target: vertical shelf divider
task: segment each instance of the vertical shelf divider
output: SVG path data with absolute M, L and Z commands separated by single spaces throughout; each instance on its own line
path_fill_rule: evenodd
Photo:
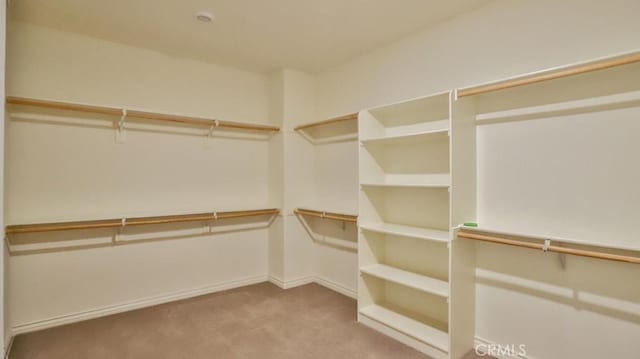
M 452 92 L 451 109 L 452 118 L 451 125 L 451 185 L 450 198 L 451 204 L 450 225 L 452 229 L 449 256 L 450 289 L 449 308 L 450 358 L 461 358 L 474 348 L 475 332 L 475 247 L 473 242 L 456 240 L 457 226 L 467 222 L 476 222 L 477 218 L 476 209 L 476 141 L 475 100 L 467 98 L 460 99 Z

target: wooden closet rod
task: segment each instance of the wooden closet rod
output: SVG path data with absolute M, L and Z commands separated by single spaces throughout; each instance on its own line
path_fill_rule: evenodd
M 313 216 L 321 218 L 336 220 L 347 222 L 351 222 L 356 223 L 358 216 L 353 215 L 336 213 L 332 212 L 325 212 L 321 211 L 304 209 L 303 208 L 299 208 L 295 210 L 294 209 L 294 213 L 298 215 L 302 215 Z
M 124 116 L 134 118 L 165 122 L 177 123 L 197 126 L 216 127 L 238 129 L 254 131 L 275 132 L 279 131 L 279 127 L 269 125 L 251 124 L 217 120 L 202 118 L 158 113 L 99 106 L 53 101 L 29 98 L 15 97 L 6 97 L 6 103 L 8 104 L 39 107 L 52 109 L 101 114 L 116 116 Z
M 622 262 L 640 264 L 640 257 L 626 256 L 594 251 L 562 247 L 553 245 L 546 246 L 546 251 L 554 252 L 587 257 Z M 515 240 L 502 238 L 488 235 L 484 235 L 466 232 L 462 230 L 457 233 L 458 237 L 493 243 L 502 244 L 533 249 L 540 250 L 545 250 L 545 244 L 526 242 Z
M 138 217 L 115 219 L 97 220 L 33 224 L 7 226 L 5 231 L 7 235 L 13 234 L 45 232 L 74 230 L 87 229 L 112 228 L 117 228 L 131 226 L 161 224 L 188 222 L 201 222 L 243 217 L 267 215 L 275 215 L 279 213 L 279 209 L 260 209 L 256 210 L 236 211 L 202 213 L 182 215 L 175 215 L 151 217 Z
M 640 62 L 640 53 L 626 55 L 598 61 L 580 65 L 576 65 L 542 71 L 533 74 L 494 83 L 458 89 L 457 94 L 458 98 L 475 95 L 531 84 L 576 75 L 614 67 Z
M 308 128 L 339 122 L 351 120 L 357 120 L 358 118 L 358 113 L 353 113 L 351 114 L 350 114 L 334 118 L 322 121 L 315 122 L 302 125 L 295 127 L 294 130 L 297 131 Z

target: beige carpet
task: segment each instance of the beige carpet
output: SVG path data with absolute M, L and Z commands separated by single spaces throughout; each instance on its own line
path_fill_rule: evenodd
M 368 359 L 385 358 L 427 358 L 415 350 L 376 332 L 356 322 L 356 301 L 315 284 L 284 290 L 267 283 L 246 287 L 110 316 L 27 334 L 16 337 L 10 355 L 10 359 L 50 359 L 127 358 L 216 359 L 235 358 L 239 359 L 312 358 L 322 359 L 333 358 Z

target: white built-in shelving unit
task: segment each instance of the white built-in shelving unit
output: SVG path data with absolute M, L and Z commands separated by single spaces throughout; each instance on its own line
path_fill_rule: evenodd
M 457 288 L 461 298 L 468 294 L 466 287 L 472 287 L 472 276 L 467 257 L 469 250 L 451 245 L 452 233 L 450 229 L 462 221 L 475 219 L 475 118 L 466 114 L 465 109 L 454 107 L 454 93 L 446 92 L 360 112 L 358 125 L 360 142 L 359 163 L 360 194 L 359 199 L 359 259 L 360 275 L 358 293 L 359 321 L 436 358 L 458 357 L 472 347 L 473 335 L 473 322 L 467 324 L 452 313 L 451 299 Z M 451 260 L 454 249 L 461 252 L 459 257 L 468 262 L 458 270 L 454 266 L 458 263 Z M 473 293 L 464 304 L 468 314 L 473 314 Z M 461 335 L 452 336 L 454 330 L 458 330 Z M 460 115 L 453 120 L 453 113 Z
M 568 246 L 593 246 L 604 249 L 637 251 L 633 227 L 622 223 L 634 223 L 635 214 L 628 199 L 638 197 L 638 187 L 632 185 L 640 172 L 626 160 L 636 148 L 635 132 L 623 129 L 636 129 L 640 96 L 640 52 L 635 52 L 578 64 L 561 67 L 367 110 L 359 113 L 359 254 L 358 321 L 434 357 L 459 359 L 473 349 L 475 324 L 475 240 L 492 241 L 492 237 L 456 236 L 462 223 L 481 222 L 477 229 L 467 227 L 465 232 L 500 235 L 509 238 L 538 238 Z M 638 258 L 565 249 L 561 252 L 596 258 L 636 263 Z M 614 172 L 626 179 L 617 186 L 612 186 L 607 172 Z M 580 241 L 561 239 L 573 236 L 586 238 Z M 512 240 L 492 242 L 519 245 Z M 477 171 L 476 161 L 482 161 L 482 171 Z M 476 143 L 476 131 L 482 141 Z M 603 204 L 589 207 L 586 203 Z

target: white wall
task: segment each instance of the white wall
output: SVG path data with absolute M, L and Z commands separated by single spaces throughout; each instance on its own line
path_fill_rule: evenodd
M 284 203 L 283 207 L 285 248 L 284 269 L 284 281 L 303 283 L 308 282 L 314 275 L 313 260 L 314 243 L 304 230 L 300 222 L 293 213 L 297 203 L 313 201 L 315 182 L 313 176 L 314 160 L 313 147 L 294 131 L 293 128 L 303 122 L 313 117 L 315 110 L 315 85 L 314 78 L 306 73 L 290 70 L 284 70 L 284 108 L 283 125 L 284 147 L 283 155 L 284 167 Z
M 127 122 L 126 143 L 116 143 L 111 121 L 82 121 L 86 126 L 71 125 L 66 119 L 51 121 L 7 121 L 6 202 L 8 224 L 64 220 L 264 208 L 278 203 L 268 196 L 279 189 L 271 189 L 269 140 L 206 138 L 204 130 Z M 265 280 L 268 273 L 268 231 L 264 217 L 248 222 L 232 222 L 239 228 L 259 226 L 255 229 L 203 235 L 209 229 L 199 224 L 154 227 L 143 230 L 126 229 L 120 240 L 140 240 L 136 244 L 110 245 L 113 231 L 102 231 L 23 236 L 14 240 L 31 245 L 102 243 L 91 248 L 46 252 L 12 256 L 9 283 L 12 325 L 18 332 L 170 299 Z M 7 91 L 9 95 L 51 99 L 217 118 L 233 121 L 267 122 L 269 118 L 269 76 L 194 61 L 174 58 L 158 53 L 22 23 L 12 23 L 9 31 Z
M 358 140 L 323 144 L 315 146 L 316 207 L 329 211 L 335 211 L 339 213 L 358 214 L 358 173 L 357 169 L 358 159 Z M 357 290 L 357 252 L 341 245 L 336 246 L 318 242 L 315 253 L 316 272 L 318 276 L 335 287 L 341 288 L 343 293 L 355 294 Z M 319 223 L 317 228 L 324 235 L 330 238 L 337 239 L 346 243 L 350 242 L 357 243 L 357 232 L 355 226 L 348 224 L 343 227 L 340 222 L 326 220 Z
M 269 151 L 269 181 L 270 183 L 269 202 L 271 206 L 282 209 L 284 202 L 284 133 L 282 130 L 276 134 L 270 142 Z M 284 275 L 284 212 L 281 213 L 271 227 L 269 233 L 268 260 L 268 272 L 270 280 L 274 282 L 283 281 Z M 284 113 L 284 75 L 282 71 L 277 71 L 269 76 L 269 116 L 272 121 L 279 124 L 282 128 Z
M 282 213 L 271 233 L 269 257 L 271 281 L 282 287 L 286 288 L 311 282 L 314 276 L 313 259 L 314 244 L 292 211 L 302 203 L 313 202 L 315 181 L 313 176 L 314 160 L 313 146 L 296 133 L 292 128 L 313 117 L 315 109 L 315 85 L 314 78 L 306 73 L 290 70 L 281 70 L 271 75 L 272 107 L 273 114 L 282 120 L 282 129 L 273 142 L 274 151 L 272 156 L 277 153 L 280 157 L 279 175 L 273 175 L 281 189 L 280 205 Z
M 561 1 L 544 0 L 540 1 L 495 1 L 483 7 L 445 22 L 318 74 L 318 115 L 323 118 L 441 91 L 574 62 L 640 49 L 640 25 L 635 14 L 640 12 L 640 2 L 619 0 L 606 2 L 573 0 Z M 637 304 L 629 301 L 637 292 L 627 287 L 637 273 L 637 267 L 573 259 L 566 270 L 561 270 L 555 257 L 537 260 L 527 251 L 508 248 L 478 247 L 477 325 L 476 333 L 479 337 L 502 344 L 527 344 L 528 354 L 534 358 L 599 357 L 634 357 L 640 348 L 631 338 L 640 336 L 640 322 L 637 315 Z M 595 273 L 615 274 L 619 281 L 605 280 Z M 566 298 L 573 296 L 587 296 L 587 301 L 598 305 L 584 305 L 585 301 Z M 488 158 L 479 158 L 480 173 Z M 351 166 L 353 173 L 358 172 L 355 157 Z M 548 295 L 555 289 L 561 291 L 561 296 Z M 487 130 L 479 134 L 479 144 L 487 134 Z M 335 160 L 346 155 L 334 154 Z
M 5 246 L 3 246 L 2 253 L 0 257 L 0 324 L 0 340 L 2 340 L 2 348 L 6 350 L 11 335 L 9 328 L 9 313 L 6 297 L 8 292 L 5 288 L 7 282 L 8 268 L 8 254 Z M 5 161 L 4 157 L 5 139 L 5 106 L 4 101 L 0 106 L 0 116 L 2 116 L 0 123 L 0 203 L 0 228 L 4 228 L 4 218 L 5 214 L 4 201 L 4 165 Z M 6 32 L 6 2 L 0 5 L 0 98 L 5 98 L 5 66 Z
M 640 108 L 636 106 L 614 106 L 587 113 L 548 114 L 531 120 L 478 125 L 478 222 L 483 226 L 521 233 L 534 233 L 631 248 L 640 248 L 640 243 L 634 227 L 629 225 L 637 220 L 640 200 L 640 172 L 636 166 L 629 166 L 629 153 L 640 153 L 640 145 L 635 136 L 640 130 Z M 532 355 L 539 358 L 583 357 L 588 358 L 617 357 L 632 357 L 640 348 L 635 338 L 640 337 L 640 286 L 629 285 L 640 273 L 638 265 L 567 256 L 565 260 L 566 269 L 562 268 L 559 256 L 478 244 L 478 326 L 483 333 L 510 343 L 521 342 L 528 345 Z M 542 84 L 516 90 L 509 97 L 503 92 L 494 96 L 503 98 L 502 106 L 511 107 L 518 102 L 534 103 L 544 97 L 583 96 L 585 92 L 602 95 L 616 92 L 627 83 L 633 89 L 640 89 L 640 65 L 633 72 L 629 66 L 580 77 L 573 82 L 569 79 L 551 84 Z M 486 94 L 480 102 L 497 104 Z
M 109 106 L 147 109 L 151 111 L 212 117 L 234 121 L 268 122 L 268 75 L 248 72 L 218 65 L 175 57 L 152 51 L 104 41 L 24 23 L 14 22 L 10 19 L 9 30 L 7 87 L 12 96 L 26 96 L 101 104 Z
M 604 2 L 596 0 L 532 1 L 497 0 L 485 6 L 366 54 L 337 67 L 324 71 L 318 75 L 318 108 L 320 119 L 424 95 L 578 61 L 637 48 L 640 44 L 636 35 L 640 26 L 634 17 L 640 5 L 636 0 L 617 0 Z
M 282 70 L 272 75 L 272 112 L 283 119 L 283 129 L 272 142 L 276 149 L 272 155 L 279 152 L 282 157 L 281 177 L 276 181 L 281 181 L 282 193 L 282 215 L 272 228 L 270 240 L 270 276 L 273 282 L 285 288 L 316 281 L 335 290 L 354 296 L 356 279 L 354 270 L 357 265 L 354 251 L 339 245 L 346 241 L 355 241 L 355 226 L 351 224 L 343 226 L 341 222 L 294 216 L 293 211 L 298 207 L 357 214 L 357 199 L 354 194 L 357 187 L 357 173 L 351 172 L 350 165 L 357 161 L 357 152 L 351 150 L 357 145 L 357 140 L 320 145 L 313 144 L 293 129 L 298 125 L 319 120 L 315 115 L 316 107 L 315 78 L 309 74 L 292 70 Z M 326 132 L 327 128 L 318 129 Z

